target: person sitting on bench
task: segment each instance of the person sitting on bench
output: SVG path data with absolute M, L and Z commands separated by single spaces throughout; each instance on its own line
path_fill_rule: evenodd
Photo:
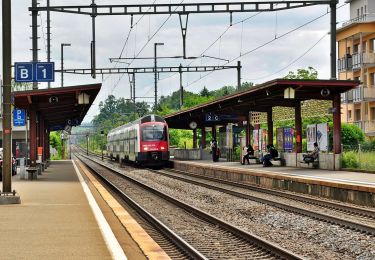
M 303 154 L 303 162 L 308 164 L 313 162 L 318 158 L 319 152 L 319 148 L 317 143 L 315 141 L 314 145 L 314 149 L 311 153 L 305 154 Z
M 263 156 L 262 160 L 263 166 L 264 167 L 268 167 L 273 166 L 273 163 L 272 165 L 271 160 L 277 157 L 278 157 L 278 152 L 275 147 L 271 144 L 268 144 L 267 147 L 269 153 Z
M 243 165 L 245 164 L 245 160 L 246 160 L 248 165 L 250 164 L 250 160 L 249 162 L 250 157 L 253 157 L 254 155 L 254 151 L 253 147 L 249 144 L 246 148 L 246 154 L 243 156 L 241 164 Z

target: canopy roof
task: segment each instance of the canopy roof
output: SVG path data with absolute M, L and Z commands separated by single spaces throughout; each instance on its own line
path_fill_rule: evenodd
M 276 106 L 287 107 L 295 107 L 298 102 L 312 99 L 319 100 L 333 100 L 334 96 L 345 92 L 358 86 L 360 83 L 359 81 L 339 80 L 302 80 L 277 79 L 252 87 L 244 91 L 229 95 L 213 101 L 193 107 L 189 109 L 178 112 L 165 117 L 169 127 L 181 129 L 190 129 L 189 124 L 193 121 L 197 123 L 198 127 L 206 127 L 228 123 L 236 123 L 242 120 L 247 120 L 247 116 L 250 111 L 257 112 L 266 112 Z M 295 98 L 284 98 L 284 90 L 292 87 L 295 91 Z M 207 120 L 207 116 L 214 116 L 219 114 L 219 121 Z
M 94 101 L 101 87 L 101 84 L 91 84 L 91 85 L 69 86 L 71 87 L 55 88 L 34 90 L 13 92 L 12 94 L 14 98 L 14 103 L 17 108 L 25 109 L 29 111 L 32 109 L 36 110 L 40 118 L 42 118 L 46 123 L 45 128 L 52 130 L 60 130 L 65 129 L 66 126 L 75 126 L 80 125 L 87 112 Z

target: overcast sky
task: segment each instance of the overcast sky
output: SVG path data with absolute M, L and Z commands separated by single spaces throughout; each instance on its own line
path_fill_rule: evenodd
M 230 22 L 229 14 L 193 14 L 189 16 L 187 36 L 187 56 L 212 56 L 233 61 L 229 65 L 235 65 L 239 59 L 242 63 L 242 81 L 261 83 L 276 78 L 285 76 L 290 71 L 311 66 L 318 70 L 320 78 L 329 78 L 330 73 L 329 56 L 329 14 L 285 36 L 284 34 L 327 13 L 329 6 L 317 6 L 274 12 L 233 14 L 233 26 L 229 26 Z M 122 57 L 153 57 L 153 42 L 163 42 L 165 46 L 158 46 L 158 56 L 173 56 L 182 55 L 182 39 L 178 15 L 155 15 L 142 17 L 134 16 L 134 23 L 140 21 L 132 28 L 127 45 L 125 41 L 130 31 L 130 16 L 102 16 L 97 18 L 97 68 L 125 67 L 128 65 L 111 63 L 109 57 L 119 57 L 123 48 Z M 71 43 L 72 47 L 64 47 L 64 68 L 90 68 L 91 17 L 87 16 L 62 13 L 51 13 L 52 27 L 52 60 L 56 62 L 56 69 L 60 69 L 60 43 Z M 13 44 L 12 55 L 13 62 L 30 61 L 32 57 L 31 50 L 31 18 L 28 8 L 31 4 L 31 0 L 12 0 L 12 40 Z M 84 121 L 89 122 L 98 111 L 98 103 L 111 94 L 120 97 L 130 98 L 128 75 L 99 76 L 95 81 L 88 75 L 78 75 L 64 74 L 64 85 L 69 86 L 99 82 L 103 83 L 101 91 L 95 101 Z M 236 70 L 226 70 L 209 74 L 187 73 L 183 74 L 183 84 L 188 91 L 199 92 L 205 85 L 210 91 L 226 85 L 236 85 L 237 77 Z M 154 97 L 154 74 L 137 74 L 136 79 L 136 97 Z M 158 95 L 168 95 L 179 89 L 179 74 L 160 74 Z M 208 58 L 192 60 L 172 59 L 158 61 L 160 66 L 196 65 L 223 65 L 227 62 Z M 39 60 L 46 61 L 46 13 L 42 12 L 38 18 L 39 28 Z M 219 0 L 202 1 L 178 0 L 140 0 L 137 4 L 161 3 L 228 2 Z M 90 5 L 92 0 L 51 0 L 51 5 Z M 347 4 L 338 10 L 338 25 L 349 18 L 349 5 Z M 153 67 L 153 60 L 132 60 L 131 67 Z M 97 0 L 96 4 L 134 4 L 136 1 L 104 0 Z M 56 80 L 51 87 L 60 87 L 60 75 L 56 73 Z M 42 6 L 46 5 L 46 0 L 39 0 Z M 40 84 L 38 88 L 46 88 L 47 84 Z M 339 6 L 344 5 L 344 0 L 340 0 Z M 143 99 L 149 102 L 153 99 Z

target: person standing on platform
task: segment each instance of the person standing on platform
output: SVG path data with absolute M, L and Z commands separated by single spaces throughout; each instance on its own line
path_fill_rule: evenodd
M 214 139 L 213 138 L 211 142 L 211 146 L 212 156 L 213 162 L 217 162 L 218 161 L 217 150 L 218 149 L 216 140 Z

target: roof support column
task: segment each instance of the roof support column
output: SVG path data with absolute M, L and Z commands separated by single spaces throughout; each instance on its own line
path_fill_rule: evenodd
M 205 149 L 206 147 L 206 132 L 205 127 L 202 127 L 201 132 L 201 145 L 202 149 Z
M 47 160 L 50 160 L 50 141 L 49 137 L 50 135 L 50 131 L 51 130 L 47 129 L 46 134 L 47 138 L 46 151 L 46 156 Z
M 30 167 L 36 167 L 36 162 L 37 156 L 36 152 L 37 148 L 37 131 L 36 112 L 34 108 L 32 106 L 29 111 L 30 123 Z
M 302 153 L 302 126 L 301 107 L 301 103 L 299 102 L 298 101 L 295 105 L 295 120 L 296 138 L 296 153 Z
M 267 134 L 268 144 L 274 145 L 273 144 L 273 125 L 272 110 L 272 106 L 267 112 L 267 121 L 268 129 Z
M 197 129 L 195 129 L 197 128 L 193 129 L 193 149 L 196 149 L 197 147 Z
M 44 121 L 42 117 L 40 115 L 39 121 L 40 119 L 39 126 L 39 134 L 40 138 L 39 136 L 40 141 L 38 142 L 40 142 L 39 146 L 43 148 L 43 150 L 41 156 L 41 162 L 45 161 L 44 160 L 44 141 L 45 143 L 44 138 L 45 137 L 44 130 Z
M 341 104 L 340 94 L 335 94 L 333 100 L 333 129 L 333 149 L 334 154 L 341 154 L 341 113 L 340 108 Z
M 251 133 L 250 135 L 251 127 L 251 112 L 248 112 L 246 116 L 246 141 L 246 145 L 249 145 L 251 140 L 250 141 Z
M 212 139 L 216 139 L 216 126 L 212 126 Z

